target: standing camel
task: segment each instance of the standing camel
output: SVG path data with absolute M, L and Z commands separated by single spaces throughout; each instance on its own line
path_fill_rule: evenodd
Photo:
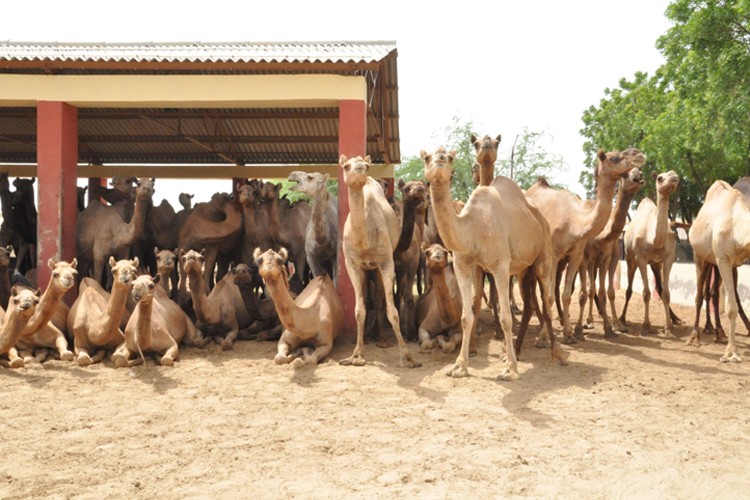
M 750 207 L 742 193 L 725 182 L 718 180 L 709 188 L 704 203 L 693 222 L 689 232 L 689 239 L 693 249 L 696 269 L 696 284 L 697 290 L 695 302 L 696 312 L 693 332 L 687 342 L 688 345 L 700 346 L 699 327 L 700 306 L 703 298 L 706 273 L 712 263 L 718 267 L 721 278 L 725 284 L 726 296 L 726 313 L 729 319 L 728 343 L 724 355 L 720 358 L 720 362 L 740 362 L 741 358 L 737 352 L 735 335 L 738 310 L 737 294 L 730 292 L 736 288 L 734 269 L 744 263 L 750 256 Z
M 527 201 L 519 187 L 511 180 L 502 176 L 496 177 L 489 186 L 477 186 L 459 215 L 454 212 L 450 191 L 450 185 L 455 151 L 448 152 L 441 147 L 431 154 L 421 151 L 438 229 L 446 248 L 453 251 L 455 272 L 462 301 L 462 344 L 458 358 L 448 374 L 454 377 L 468 376 L 469 345 L 476 328 L 476 315 L 481 304 L 484 271 L 492 274 L 498 286 L 501 325 L 504 336 L 507 361 L 501 378 L 505 380 L 519 379 L 516 352 L 514 348 L 508 284 L 512 275 L 526 276 L 529 272 L 540 283 L 544 324 L 550 335 L 553 356 L 565 364 L 564 355 L 557 346 L 549 317 L 549 283 L 551 249 L 548 225 L 538 210 Z M 482 142 L 496 154 L 498 142 L 485 135 Z M 528 319 L 524 313 L 519 340 L 528 324 Z M 524 300 L 524 308 L 530 310 L 530 301 Z M 478 155 L 484 154 L 484 149 L 480 148 Z
M 652 173 L 656 183 L 657 204 L 648 198 L 642 200 L 624 235 L 625 258 L 627 265 L 628 284 L 624 306 L 620 318 L 621 324 L 626 325 L 626 314 L 629 301 L 632 295 L 632 285 L 636 267 L 640 272 L 643 286 L 644 318 L 641 335 L 650 333 L 649 305 L 651 293 L 649 288 L 647 268 L 650 264 L 655 272 L 661 274 L 662 289 L 661 298 L 665 309 L 666 319 L 664 334 L 666 338 L 674 338 L 673 321 L 670 309 L 669 275 L 675 259 L 676 245 L 676 236 L 670 225 L 668 215 L 670 195 L 677 191 L 679 184 L 679 177 L 673 170 L 660 174 Z
M 368 175 L 371 162 L 369 155 L 364 158 L 360 156 L 349 159 L 342 154 L 339 161 L 348 190 L 349 207 L 350 211 L 345 222 L 343 236 L 343 247 L 346 268 L 352 283 L 355 294 L 355 314 L 357 326 L 357 342 L 352 356 L 341 361 L 341 364 L 361 366 L 365 364 L 364 353 L 364 334 L 366 315 L 365 301 L 366 287 L 368 287 L 367 271 L 376 270 L 382 281 L 386 304 L 387 316 L 396 336 L 400 353 L 400 367 L 418 367 L 422 364 L 414 360 L 402 336 L 398 311 L 392 293 L 395 276 L 393 252 L 398 242 L 399 230 L 395 213 L 387 201 L 382 188 L 379 183 Z
M 607 223 L 611 211 L 615 186 L 618 180 L 633 168 L 639 168 L 645 164 L 645 157 L 639 150 L 630 148 L 624 151 L 598 152 L 598 163 L 595 174 L 596 184 L 596 200 L 584 200 L 569 191 L 561 189 L 554 189 L 543 179 L 538 180 L 526 193 L 526 197 L 536 205 L 549 223 L 553 244 L 552 269 L 549 279 L 549 287 L 557 292 L 556 274 L 559 264 L 567 259 L 567 268 L 562 298 L 563 343 L 575 343 L 578 339 L 572 335 L 569 319 L 569 310 L 574 280 L 583 259 L 586 242 L 601 231 Z M 585 273 L 581 273 L 581 291 L 587 290 Z M 578 337 L 582 339 L 582 332 L 576 332 Z

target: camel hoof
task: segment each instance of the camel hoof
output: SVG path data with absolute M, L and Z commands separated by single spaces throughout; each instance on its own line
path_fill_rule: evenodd
M 345 366 L 363 366 L 366 364 L 366 360 L 362 356 L 358 355 L 354 355 L 344 359 L 338 363 Z
M 450 353 L 454 352 L 456 348 L 456 344 L 453 342 L 446 342 L 442 347 L 443 354 L 444 353 Z M 476 356 L 476 349 L 474 349 L 473 352 L 473 356 Z M 470 349 L 470 354 L 468 355 L 472 356 L 472 352 Z
M 723 333 L 723 331 L 720 335 L 718 331 L 717 333 L 714 342 L 714 343 L 723 344 L 727 344 L 728 342 L 728 338 Z
M 60 359 L 63 361 L 73 361 L 74 357 L 73 353 L 70 351 L 64 351 L 60 353 Z
M 476 357 L 477 355 L 477 350 L 475 349 L 470 348 L 469 351 L 469 357 Z M 453 352 L 453 350 L 449 351 L 452 352 Z
M 535 347 L 540 349 L 545 348 L 549 348 L 551 344 L 550 343 L 549 339 L 545 338 L 544 339 L 540 338 L 536 338 L 538 339 L 535 342 Z
M 225 339 L 221 342 L 221 346 L 222 350 L 232 350 L 233 348 L 233 341 L 230 339 Z
M 420 350 L 423 352 L 429 351 L 433 349 L 434 347 L 434 343 L 431 339 L 430 341 L 422 342 L 420 346 Z
M 255 340 L 260 342 L 261 341 L 265 341 L 269 340 L 270 334 L 269 336 L 268 332 L 260 332 L 255 336 Z
M 296 358 L 291 362 L 291 366 L 294 370 L 298 370 L 303 367 L 306 363 L 302 358 Z
M 508 381 L 512 381 L 517 380 L 521 377 L 520 376 L 517 371 L 513 370 L 509 368 L 505 368 L 503 372 L 498 378 L 499 380 Z
M 674 333 L 668 330 L 664 330 L 662 333 L 662 338 L 672 340 L 674 340 L 678 338 L 674 335 Z
M 457 363 L 447 371 L 446 375 L 453 378 L 461 378 L 468 377 L 468 370 L 462 363 Z
M 609 339 L 617 338 L 618 334 L 610 327 L 609 328 L 605 328 L 604 335 L 605 338 L 611 338 Z
M 647 336 L 652 334 L 650 327 L 651 326 L 643 326 L 643 327 L 639 334 L 641 336 Z
M 121 368 L 129 367 L 129 362 L 123 355 L 119 354 L 113 354 L 111 360 L 112 362 L 116 367 Z M 80 360 L 79 363 L 80 365 Z
M 560 341 L 564 344 L 572 345 L 570 344 L 575 344 L 579 341 L 577 339 L 572 336 L 564 335 Z
M 274 358 L 274 362 L 279 365 L 284 364 L 290 363 L 293 359 L 293 357 L 291 356 L 287 356 L 279 354 L 277 354 Z
M 421 367 L 421 362 L 415 361 L 411 354 L 407 352 L 403 354 L 400 358 L 399 367 L 414 368 Z
M 732 363 L 739 363 L 742 361 L 741 357 L 734 352 L 729 352 L 731 353 L 726 354 L 720 358 L 720 362 L 725 363 L 731 362 Z
M 25 366 L 25 363 L 23 358 L 17 358 L 11 361 L 10 362 L 10 367 L 13 368 L 21 368 Z
M 78 365 L 82 367 L 88 366 L 92 364 L 92 359 L 86 354 L 79 354 L 77 360 Z
M 161 360 L 160 364 L 163 366 L 173 366 L 174 364 L 174 360 L 171 356 L 167 355 L 166 355 L 161 358 Z
M 568 359 L 570 355 L 568 352 L 557 347 L 552 354 L 553 359 L 556 359 L 558 363 L 562 366 L 568 366 Z
M 685 343 L 687 346 L 700 347 L 702 345 L 700 340 L 697 334 L 693 333 L 686 341 Z
M 587 320 L 586 323 L 583 324 L 582 328 L 585 330 L 589 330 L 594 329 L 593 321 L 591 320 Z
M 375 345 L 378 347 L 384 349 L 389 348 L 393 345 L 386 339 L 381 337 L 376 340 Z

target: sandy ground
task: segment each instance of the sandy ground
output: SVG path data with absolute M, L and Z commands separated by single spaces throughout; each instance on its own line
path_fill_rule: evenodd
M 520 381 L 501 382 L 500 342 L 493 338 L 489 325 L 483 323 L 478 355 L 470 361 L 470 377 L 456 380 L 445 375 L 456 354 L 419 353 L 417 344 L 408 345 L 424 366 L 416 369 L 398 368 L 398 348 L 381 349 L 367 344 L 365 367 L 344 367 L 335 362 L 351 354 L 353 343 L 340 339 L 329 362 L 297 371 L 273 364 L 274 343 L 240 342 L 233 351 L 223 352 L 214 344 L 203 350 L 183 349 L 183 359 L 172 368 L 149 365 L 115 370 L 109 362 L 84 369 L 58 360 L 18 370 L 0 370 L 3 459 L 0 463 L 0 497 L 5 498 L 335 498 L 484 498 L 521 496 L 567 498 L 730 498 L 750 495 L 750 397 L 750 355 L 746 333 L 740 326 L 740 364 L 719 364 L 724 346 L 707 343 L 699 349 L 683 345 L 691 326 L 677 327 L 678 340 L 622 335 L 612 342 L 604 339 L 599 321 L 587 341 L 568 347 L 570 366 L 560 367 L 550 361 L 548 351 L 532 347 L 537 327 L 533 326 L 520 359 Z M 635 296 L 629 320 L 641 322 L 642 300 Z M 664 325 L 660 302 L 652 301 L 652 324 Z M 677 313 L 692 324 L 692 308 L 677 306 Z

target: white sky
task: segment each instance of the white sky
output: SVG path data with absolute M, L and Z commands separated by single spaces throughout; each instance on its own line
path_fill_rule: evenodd
M 397 43 L 401 147 L 402 155 L 415 155 L 438 146 L 443 138 L 434 136 L 457 115 L 474 122 L 477 134 L 503 135 L 502 149 L 509 150 L 514 137 L 524 129 L 548 132 L 555 140 L 544 147 L 562 156 L 570 168 L 557 179 L 581 194 L 577 181 L 584 158 L 580 134 L 582 111 L 599 102 L 606 87 L 616 87 L 621 77 L 631 79 L 637 70 L 652 73 L 664 60 L 654 46 L 657 38 L 670 27 L 664 15 L 669 0 L 577 0 L 573 2 L 554 0 L 475 1 L 470 3 L 433 1 L 428 3 L 386 0 L 372 2 L 342 1 L 179 1 L 25 1 L 3 2 L 0 40 L 58 42 L 277 41 L 392 40 Z M 182 190 L 197 193 L 194 201 L 205 201 L 217 189 L 230 190 L 227 180 L 208 190 L 206 181 L 183 182 L 178 189 L 161 190 L 157 179 L 157 204 L 162 194 L 178 209 L 177 193 Z

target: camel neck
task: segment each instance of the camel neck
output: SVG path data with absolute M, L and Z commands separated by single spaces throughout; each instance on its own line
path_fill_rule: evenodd
M 169 296 L 170 291 L 169 287 L 171 275 L 172 271 L 168 271 L 162 268 L 158 270 L 158 272 L 160 279 L 158 286 L 161 286 Z
M 197 320 L 208 324 L 213 323 L 206 316 L 205 311 L 205 307 L 207 303 L 207 295 L 204 291 L 205 287 L 203 276 L 198 272 L 193 270 L 187 271 L 187 275 L 189 282 L 190 292 Z
M 624 189 L 621 189 L 618 194 L 614 208 L 610 216 L 610 221 L 602 236 L 597 238 L 599 241 L 608 242 L 615 240 L 619 237 L 626 223 L 628 209 L 635 195 L 635 192 L 626 193 Z
M 479 162 L 480 167 L 479 172 L 480 183 L 478 184 L 481 186 L 489 186 L 492 182 L 494 178 L 494 161 L 491 162 L 487 160 Z
M 142 351 L 150 348 L 152 339 L 151 332 L 153 301 L 153 297 L 150 298 L 141 300 L 138 304 L 138 313 L 139 313 L 136 324 L 135 340 L 138 346 Z
M 614 194 L 615 182 L 606 176 L 601 175 L 597 181 L 596 197 L 593 206 L 589 209 L 583 211 L 583 217 L 579 218 L 579 233 L 574 235 L 576 240 L 591 238 L 597 235 L 606 225 L 612 210 L 612 198 Z
M 295 303 L 286 284 L 282 282 L 280 278 L 275 277 L 264 280 L 277 312 L 279 319 L 285 328 L 294 333 L 305 331 L 310 327 L 316 325 L 317 313 L 310 308 L 304 308 Z
M 133 244 L 143 232 L 144 221 L 150 204 L 148 200 L 143 196 L 138 196 L 137 194 L 136 198 L 134 212 L 129 224 L 128 225 L 128 232 L 124 243 L 129 244 Z
M 50 282 L 45 291 L 41 296 L 40 301 L 32 318 L 25 329 L 25 333 L 29 333 L 37 330 L 47 323 L 53 316 L 59 302 L 64 294 L 59 292 L 53 281 Z
M 278 198 L 273 198 L 270 202 L 266 204 L 268 212 L 270 229 L 272 237 L 277 244 L 280 240 L 280 229 L 279 206 L 279 202 Z
M 431 271 L 431 275 L 437 296 L 437 303 L 440 319 L 446 324 L 450 325 L 454 324 L 460 320 L 461 312 L 461 307 L 456 298 L 451 292 L 448 286 L 446 277 L 447 271 L 447 267 L 438 272 Z
M 254 237 L 256 232 L 255 207 L 255 202 L 250 202 L 248 203 L 243 203 L 243 226 L 245 234 Z
M 313 200 L 311 215 L 311 219 L 315 241 L 320 245 L 327 243 L 327 233 L 326 228 L 325 213 L 328 207 L 329 194 L 325 188 L 316 193 Z
M 0 329 L 0 354 L 6 354 L 17 342 L 24 330 L 23 325 L 23 320 L 17 312 L 14 306 L 8 310 L 1 328 Z
M 94 332 L 93 338 L 99 337 L 94 343 L 101 345 L 116 337 L 120 331 L 120 323 L 123 316 L 130 286 L 122 283 L 115 279 L 105 315 L 103 319 L 103 327 L 99 333 Z
M 460 235 L 459 226 L 459 218 L 456 214 L 453 206 L 450 191 L 450 183 L 440 179 L 436 179 L 430 182 L 430 190 L 432 201 L 432 206 L 439 233 L 446 248 L 452 251 L 461 253 L 465 251 L 466 247 Z
M 657 209 L 654 239 L 653 237 L 654 246 L 659 248 L 664 246 L 669 229 L 669 220 L 668 216 L 669 204 L 669 194 L 663 194 L 659 191 L 657 194 L 657 203 L 656 205 Z
M 359 187 L 355 188 L 349 187 L 348 191 L 349 205 L 349 213 L 348 217 L 352 234 L 357 236 L 352 243 L 356 248 L 370 248 L 369 233 L 366 222 L 365 198 L 363 188 Z
M 404 202 L 403 207 L 403 220 L 399 240 L 395 250 L 394 251 L 394 255 L 400 254 L 408 250 L 412 242 L 414 234 L 415 223 L 417 216 L 417 207 L 420 202 L 415 199 L 411 199 Z

